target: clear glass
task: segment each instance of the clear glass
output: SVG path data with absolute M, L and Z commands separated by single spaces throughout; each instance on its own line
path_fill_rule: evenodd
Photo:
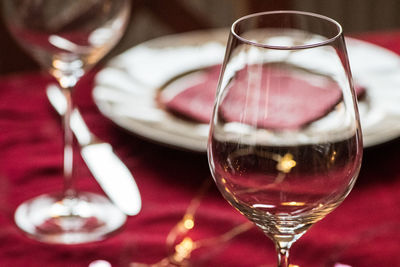
M 208 155 L 210 168 L 216 184 L 225 199 L 242 214 L 257 225 L 276 244 L 279 266 L 289 266 L 289 249 L 311 226 L 323 218 L 343 201 L 353 187 L 359 172 L 362 158 L 362 137 L 356 98 L 341 25 L 331 19 L 316 14 L 292 11 L 276 11 L 250 15 L 237 20 L 232 27 L 220 76 L 208 142 Z
M 119 40 L 123 34 L 129 18 L 130 10 L 130 0 L 90 0 L 86 1 L 66 0 L 2 0 L 5 21 L 9 30 L 18 42 L 41 66 L 57 80 L 67 100 L 67 110 L 63 118 L 64 134 L 64 159 L 63 163 L 64 185 L 64 192 L 42 195 L 21 204 L 16 210 L 15 219 L 17 226 L 34 238 L 44 242 L 69 244 L 83 243 L 102 239 L 122 226 L 127 217 L 104 196 L 86 192 L 78 192 L 75 186 L 75 179 L 73 169 L 73 136 L 70 126 L 70 117 L 74 106 L 71 95 L 74 87 L 81 77 L 105 55 Z

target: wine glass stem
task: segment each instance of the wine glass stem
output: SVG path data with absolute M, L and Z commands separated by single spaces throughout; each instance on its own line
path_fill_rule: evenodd
M 63 87 L 62 90 L 66 100 L 66 104 L 67 104 L 63 122 L 64 130 L 64 146 L 63 165 L 64 185 L 64 189 L 63 193 L 65 198 L 73 198 L 76 194 L 74 183 L 73 164 L 73 156 L 74 152 L 73 145 L 73 135 L 71 127 L 71 115 L 73 110 L 72 93 L 72 87 Z
M 278 263 L 278 267 L 289 267 L 289 249 L 280 248 L 278 245 L 277 249 Z
M 298 237 L 290 235 L 286 235 L 288 236 L 274 236 L 273 240 L 274 240 L 275 245 L 277 253 L 277 257 L 278 261 L 277 266 L 280 267 L 289 267 L 289 251 L 292 245 Z

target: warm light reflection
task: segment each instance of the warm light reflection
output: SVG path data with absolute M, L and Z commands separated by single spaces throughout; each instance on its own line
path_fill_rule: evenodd
M 232 193 L 228 187 L 226 186 L 225 185 L 224 189 L 227 193 L 232 194 Z
M 297 161 L 293 160 L 293 155 L 289 153 L 287 153 L 278 161 L 277 168 L 280 171 L 284 173 L 288 173 L 290 172 L 292 168 L 296 166 L 296 162 Z
M 293 201 L 291 202 L 282 202 L 281 205 L 286 206 L 293 206 L 297 207 L 299 206 L 303 206 L 307 203 L 303 202 L 299 202 Z
M 190 214 L 188 214 L 184 216 L 183 225 L 187 230 L 189 230 L 193 228 L 194 226 L 194 220 L 192 215 Z
M 335 151 L 334 150 L 331 156 L 330 161 L 333 163 L 335 161 L 337 152 Z
M 187 237 L 185 237 L 180 243 L 175 246 L 175 253 L 173 256 L 174 261 L 178 262 L 178 263 L 183 261 L 184 259 L 189 258 L 191 253 L 194 248 L 194 244 L 191 238 Z
M 61 61 L 56 59 L 52 61 L 52 65 L 55 69 L 59 69 L 63 67 L 64 63 Z

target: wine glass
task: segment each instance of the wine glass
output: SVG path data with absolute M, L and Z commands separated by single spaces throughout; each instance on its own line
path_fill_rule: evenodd
M 289 266 L 289 248 L 314 224 L 319 221 L 338 206 L 350 192 L 358 175 L 362 158 L 362 138 L 356 97 L 341 26 L 332 19 L 317 14 L 294 11 L 274 11 L 249 15 L 239 19 L 232 25 L 218 86 L 213 115 L 211 121 L 208 148 L 209 165 L 216 184 L 225 199 L 242 214 L 257 225 L 276 245 L 279 266 Z
M 75 186 L 75 180 L 73 173 L 73 137 L 70 126 L 70 117 L 73 110 L 72 93 L 74 87 L 82 76 L 104 56 L 120 39 L 127 25 L 130 12 L 130 0 L 89 0 L 85 1 L 67 0 L 2 0 L 6 25 L 13 36 L 24 49 L 49 73 L 57 80 L 67 100 L 67 110 L 64 117 L 64 157 L 63 164 L 64 186 L 63 192 L 59 193 L 44 194 L 22 203 L 15 212 L 16 225 L 31 237 L 44 242 L 67 244 L 74 244 L 100 240 L 119 229 L 126 220 L 126 216 L 106 198 L 100 195 L 88 192 L 78 192 Z

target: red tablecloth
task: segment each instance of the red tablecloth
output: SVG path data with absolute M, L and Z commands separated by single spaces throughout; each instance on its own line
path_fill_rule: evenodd
M 205 187 L 205 194 L 201 199 L 194 215 L 195 227 L 184 235 L 178 236 L 177 244 L 185 237 L 190 237 L 183 244 L 203 240 L 200 248 L 193 251 L 188 266 L 274 266 L 276 261 L 272 242 L 254 227 L 233 237 L 226 242 L 203 242 L 208 238 L 220 236 L 246 220 L 229 206 L 216 189 L 211 179 L 205 155 L 175 150 L 147 142 L 120 129 L 101 115 L 91 99 L 92 75 L 87 76 L 79 85 L 74 98 L 93 132 L 112 144 L 117 153 L 132 171 L 142 194 L 143 208 L 140 214 L 129 218 L 124 228 L 112 237 L 104 241 L 84 245 L 66 246 L 42 244 L 26 237 L 14 226 L 13 215 L 15 209 L 21 202 L 42 193 L 62 190 L 62 135 L 59 118 L 47 102 L 44 88 L 52 80 L 39 73 L 22 73 L 0 78 L 0 266 L 87 266 L 95 260 L 106 260 L 114 266 L 128 266 L 134 262 L 150 264 L 160 262 L 174 251 L 166 237 L 182 218 L 194 197 L 199 195 L 200 188 Z M 346 264 L 355 267 L 372 266 L 377 267 L 400 266 L 400 139 L 366 150 L 361 173 L 354 189 L 341 206 L 316 225 L 293 246 L 291 253 L 292 264 L 300 266 L 332 266 L 336 263 Z M 76 172 L 79 177 L 79 189 L 103 193 L 79 157 L 76 164 Z M 370 34 L 364 38 L 400 53 L 400 33 Z

